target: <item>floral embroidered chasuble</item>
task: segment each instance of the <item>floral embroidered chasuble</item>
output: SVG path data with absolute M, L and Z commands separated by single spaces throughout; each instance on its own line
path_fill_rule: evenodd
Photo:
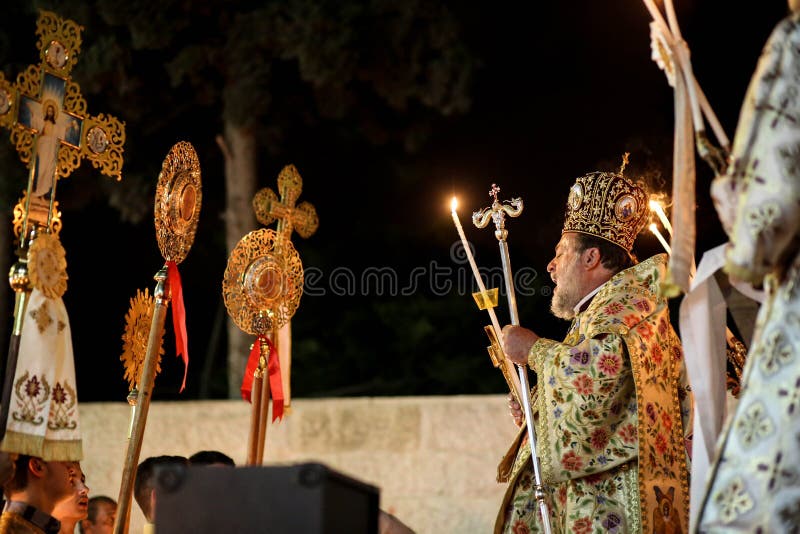
M 744 101 L 732 153 L 732 163 L 726 175 L 715 180 L 712 189 L 719 215 L 730 237 L 726 269 L 731 274 L 757 284 L 763 281 L 768 296 L 758 313 L 755 333 L 743 374 L 741 394 L 735 412 L 727 422 L 701 514 L 700 532 L 717 533 L 758 532 L 766 534 L 798 531 L 800 523 L 800 254 L 797 249 L 800 232 L 800 14 L 795 13 L 778 24 L 766 45 Z
M 541 338 L 531 349 L 529 363 L 536 372 L 538 384 L 533 395 L 539 455 L 550 506 L 553 531 L 559 533 L 687 532 L 688 520 L 688 485 L 681 404 L 679 399 L 682 351 L 677 337 L 670 324 L 666 301 L 658 296 L 658 287 L 666 268 L 666 256 L 661 254 L 613 276 L 593 298 L 587 308 L 576 316 L 563 343 Z M 512 449 L 517 454 L 512 468 L 499 476 L 511 480 L 494 531 L 518 534 L 541 531 L 536 502 L 533 496 L 533 477 L 527 439 L 522 433 Z

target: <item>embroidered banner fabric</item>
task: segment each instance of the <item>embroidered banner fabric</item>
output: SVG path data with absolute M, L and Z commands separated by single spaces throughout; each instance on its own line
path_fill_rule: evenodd
M 45 460 L 76 461 L 82 459 L 82 450 L 72 342 L 68 316 L 62 298 L 48 299 L 39 290 L 35 289 L 31 293 L 21 335 L 17 369 L 14 378 L 6 434 L 0 446 L 1 450 L 40 457 Z
M 746 95 L 737 129 L 731 163 L 727 174 L 715 181 L 712 191 L 720 216 L 732 242 L 726 254 L 726 270 L 739 278 L 758 283 L 763 279 L 768 297 L 758 313 L 756 329 L 743 374 L 742 388 L 736 410 L 726 424 L 725 431 L 701 514 L 700 532 L 717 533 L 760 532 L 795 532 L 800 521 L 800 448 L 797 441 L 800 436 L 800 256 L 797 239 L 800 231 L 800 99 L 797 92 L 800 75 L 800 14 L 795 13 L 778 24 L 766 45 Z

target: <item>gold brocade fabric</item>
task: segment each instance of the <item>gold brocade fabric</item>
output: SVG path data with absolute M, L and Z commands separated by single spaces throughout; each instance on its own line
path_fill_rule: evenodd
M 541 339 L 531 349 L 530 362 L 539 377 L 533 405 L 538 415 L 536 423 L 538 451 L 550 506 L 553 532 L 564 532 L 686 532 L 688 527 L 688 480 L 684 439 L 684 414 L 679 397 L 682 350 L 670 323 L 666 301 L 658 296 L 658 287 L 666 268 L 666 256 L 659 255 L 616 275 L 597 292 L 586 310 L 577 315 L 563 343 Z M 515 533 L 540 532 L 538 510 L 532 495 L 530 453 L 526 443 L 519 448 L 495 531 Z
M 797 532 L 800 524 L 800 254 L 797 247 L 800 230 L 800 57 L 800 14 L 795 13 L 778 24 L 766 45 L 744 101 L 734 143 L 732 163 L 727 174 L 714 180 L 712 191 L 720 217 L 731 241 L 727 256 L 726 270 L 733 275 L 756 283 L 763 282 L 768 296 L 759 311 L 754 335 L 743 373 L 742 388 L 736 409 L 726 423 L 700 515 L 699 531 L 706 533 L 774 533 Z
M 0 534 L 45 534 L 45 531 L 39 528 L 19 515 L 8 511 L 3 511 L 0 517 Z

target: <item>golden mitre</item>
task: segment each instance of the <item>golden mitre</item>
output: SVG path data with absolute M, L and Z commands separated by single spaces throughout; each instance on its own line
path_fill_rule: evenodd
M 602 238 L 619 246 L 630 253 L 637 235 L 643 230 L 647 223 L 649 215 L 647 200 L 648 196 L 644 189 L 619 173 L 607 172 L 593 172 L 577 178 L 575 184 L 571 187 L 567 202 L 565 221 L 562 232 L 578 232 Z

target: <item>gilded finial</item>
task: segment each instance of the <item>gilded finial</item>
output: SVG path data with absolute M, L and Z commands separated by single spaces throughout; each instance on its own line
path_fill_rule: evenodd
M 625 169 L 629 162 L 629 157 L 630 153 L 629 152 L 625 152 L 622 157 L 622 163 L 619 170 L 619 174 L 621 175 L 623 174 Z
M 498 200 L 497 196 L 501 189 L 497 184 L 493 183 L 489 192 L 489 196 L 493 198 L 496 203 Z

